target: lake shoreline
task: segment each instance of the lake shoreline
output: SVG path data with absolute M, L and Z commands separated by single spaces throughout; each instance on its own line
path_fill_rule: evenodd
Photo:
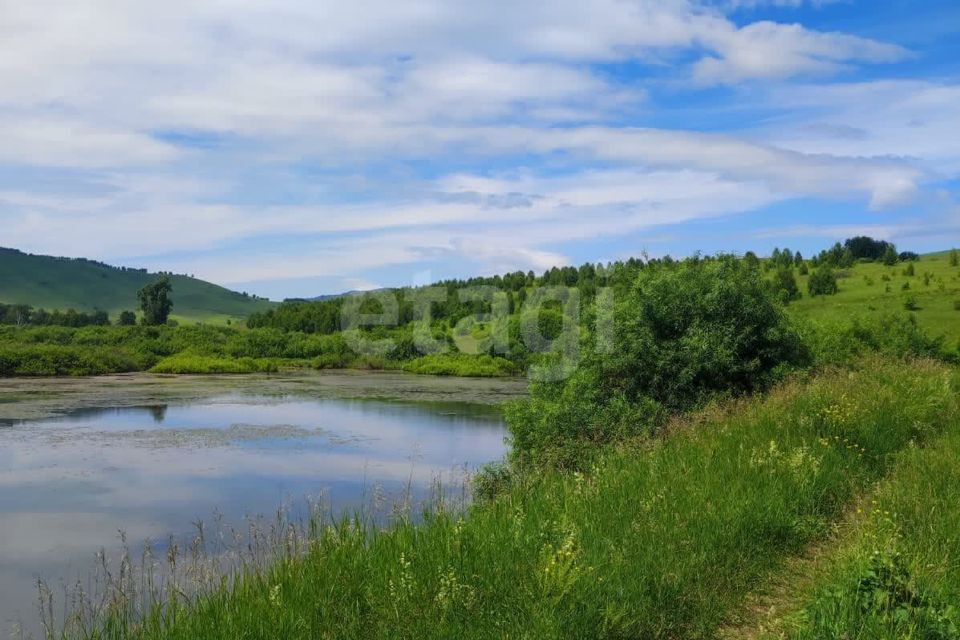
M 467 477 L 483 465 L 503 458 L 506 433 L 499 404 L 525 394 L 526 380 L 429 378 L 405 373 L 306 372 L 301 374 L 236 376 L 129 374 L 84 378 L 24 378 L 0 380 L 0 549 L 0 632 L 33 621 L 38 577 L 64 597 L 63 586 L 95 573 L 98 549 L 104 549 L 111 562 L 126 552 L 138 556 L 149 546 L 163 555 L 173 543 L 188 549 L 195 533 L 190 523 L 203 522 L 230 538 L 271 520 L 269 515 L 290 509 L 291 523 L 318 508 L 332 519 L 356 513 L 378 513 L 386 523 L 394 505 L 419 505 L 432 499 L 438 486 L 460 496 Z

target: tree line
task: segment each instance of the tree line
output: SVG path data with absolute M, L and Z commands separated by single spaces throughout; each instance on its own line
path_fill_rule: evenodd
M 25 304 L 8 304 L 0 303 L 0 325 L 29 326 L 62 326 L 67 327 L 106 326 L 112 324 L 108 312 L 100 310 L 84 312 L 73 309 L 48 311 L 42 308 L 37 309 Z M 141 315 L 141 323 L 148 326 L 162 325 L 167 323 L 174 304 L 171 298 L 172 288 L 169 277 L 163 276 L 138 291 Z M 120 326 L 131 326 L 137 324 L 137 317 L 135 311 L 125 310 L 118 314 L 116 324 Z

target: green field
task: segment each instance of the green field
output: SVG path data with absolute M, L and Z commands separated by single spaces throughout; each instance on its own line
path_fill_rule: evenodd
M 878 263 L 861 263 L 844 270 L 839 282 L 840 291 L 837 295 L 812 297 L 807 292 L 808 276 L 797 276 L 803 298 L 788 305 L 789 312 L 799 318 L 808 318 L 821 322 L 845 322 L 854 317 L 869 318 L 885 314 L 906 312 L 905 304 L 910 297 L 915 300 L 918 308 L 912 311 L 921 327 L 933 335 L 944 335 L 948 346 L 956 347 L 960 342 L 960 283 L 960 268 L 949 265 L 949 252 L 922 255 L 919 261 L 888 266 Z M 903 275 L 908 264 L 913 264 L 915 276 Z M 903 290 L 904 284 L 909 284 L 909 289 Z
M 48 310 L 107 311 L 115 319 L 120 311 L 138 309 L 137 291 L 145 285 L 157 279 L 160 275 L 136 270 L 120 268 L 80 259 L 69 259 L 32 255 L 9 249 L 0 248 L 0 302 L 8 304 L 24 304 Z M 272 308 L 273 303 L 249 297 L 214 284 L 182 275 L 172 275 L 174 305 L 172 319 L 184 322 L 201 322 L 221 324 L 243 320 L 252 313 Z

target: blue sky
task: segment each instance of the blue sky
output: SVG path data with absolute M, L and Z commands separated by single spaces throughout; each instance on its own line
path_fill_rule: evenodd
M 555 0 L 549 3 L 449 0 L 356 0 L 347 4 L 312 0 L 170 0 L 163 4 L 54 0 L 42 3 L 5 3 L 0 12 L 0 246 L 187 273 L 275 299 L 628 257 L 788 247 L 810 253 L 859 232 L 895 241 L 903 249 L 927 251 L 960 244 L 960 5 L 951 1 L 849 0 Z

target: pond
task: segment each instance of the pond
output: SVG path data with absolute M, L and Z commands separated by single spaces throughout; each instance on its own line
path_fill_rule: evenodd
M 381 389 L 380 397 L 347 398 L 342 388 L 335 394 L 313 393 L 315 387 L 330 388 L 323 380 L 293 390 L 261 381 L 246 386 L 241 382 L 206 386 L 199 397 L 165 396 L 131 387 L 118 406 L 83 407 L 83 393 L 74 393 L 55 416 L 0 420 L 0 634 L 19 620 L 27 622 L 36 618 L 37 579 L 68 583 L 88 574 L 100 547 L 117 548 L 119 530 L 131 541 L 163 541 L 170 535 L 188 535 L 193 521 L 216 516 L 234 524 L 256 514 L 271 515 L 286 502 L 295 511 L 307 496 L 320 500 L 330 513 L 346 513 L 369 508 L 373 496 L 382 502 L 426 499 L 437 482 L 449 488 L 460 486 L 466 473 L 503 456 L 505 431 L 500 411 L 493 403 L 456 402 L 456 394 L 444 393 L 442 401 L 423 402 L 424 395 L 411 394 L 418 402 L 402 401 Z M 375 377 L 351 381 L 366 391 L 390 379 Z M 55 387 L 35 394 L 48 404 Z M 504 399 L 517 393 L 517 386 L 501 388 Z M 28 393 L 21 414 L 31 415 Z M 90 396 L 103 403 L 102 387 Z

